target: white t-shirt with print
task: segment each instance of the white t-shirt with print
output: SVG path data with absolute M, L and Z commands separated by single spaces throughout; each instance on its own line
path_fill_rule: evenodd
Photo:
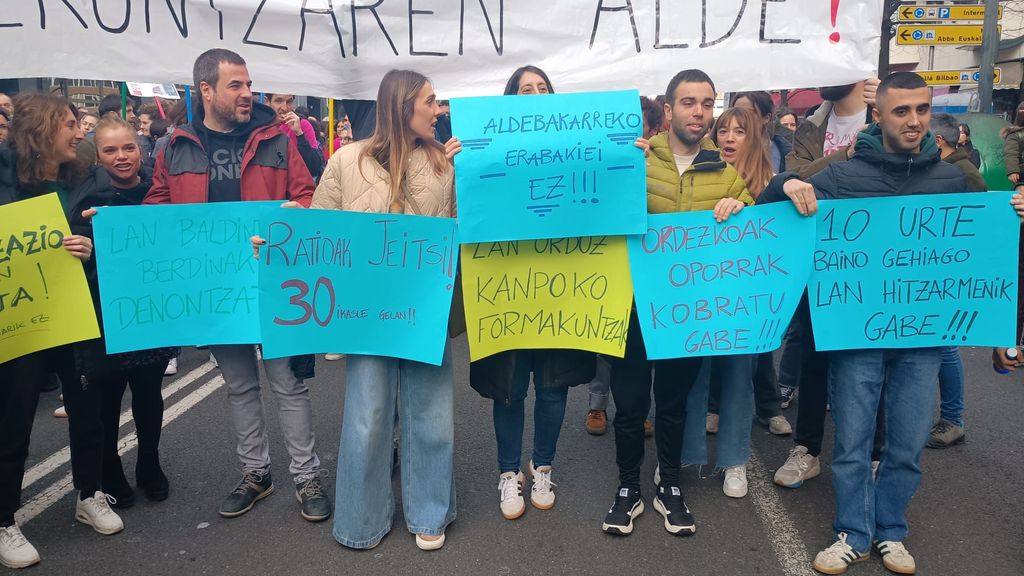
M 823 156 L 827 156 L 842 148 L 846 147 L 854 141 L 858 132 L 865 123 L 865 116 L 863 111 L 850 116 L 837 116 L 833 110 L 828 116 L 823 149 Z

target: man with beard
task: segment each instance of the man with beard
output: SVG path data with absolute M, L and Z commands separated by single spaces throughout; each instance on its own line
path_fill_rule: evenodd
M 704 358 L 684 358 L 652 362 L 648 360 L 635 308 L 631 314 L 625 358 L 611 358 L 611 390 L 616 408 L 614 424 L 619 483 L 614 502 L 603 523 L 603 530 L 609 534 L 628 535 L 633 531 L 633 520 L 645 510 L 640 489 L 640 472 L 644 451 L 644 422 L 649 409 L 654 364 L 655 436 L 660 476 L 653 505 L 664 518 L 664 527 L 671 534 L 681 536 L 692 535 L 696 528 L 679 485 L 683 433 L 685 428 L 687 397 L 701 369 Z M 701 70 L 684 70 L 670 81 L 666 93 L 665 113 L 671 129 L 652 138 L 647 170 L 648 212 L 656 213 L 714 210 L 714 219 L 722 221 L 754 201 L 737 171 L 723 160 L 719 151 L 706 135 L 712 125 L 716 91 L 711 78 Z
M 145 199 L 145 204 L 257 201 L 288 201 L 284 206 L 308 206 L 313 196 L 314 184 L 294 143 L 279 129 L 277 115 L 268 107 L 253 101 L 250 78 L 244 61 L 237 53 L 215 48 L 200 55 L 194 65 L 194 86 L 198 89 L 202 108 L 196 110 L 194 122 L 177 128 L 156 161 L 153 186 Z M 242 515 L 274 490 L 270 472 L 269 441 L 267 437 L 256 352 L 253 345 L 210 345 L 226 383 L 238 454 L 242 467 L 242 479 L 221 506 L 220 515 L 229 519 Z M 290 468 L 304 519 L 317 522 L 330 516 L 332 507 L 320 483 L 320 462 L 315 452 L 310 394 L 302 378 L 311 376 L 310 364 L 298 357 L 263 361 L 269 384 L 277 399 L 280 426 L 291 458 Z

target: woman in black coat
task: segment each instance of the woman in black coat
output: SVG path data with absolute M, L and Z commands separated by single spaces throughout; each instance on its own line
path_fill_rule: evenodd
M 135 469 L 136 483 L 150 501 L 162 501 L 168 497 L 169 483 L 160 466 L 158 448 L 162 425 L 164 405 L 161 393 L 161 384 L 167 362 L 178 351 L 172 347 L 107 355 L 103 337 L 76 344 L 76 358 L 81 377 L 100 390 L 103 431 L 103 491 L 115 498 L 114 508 L 128 508 L 134 503 L 134 493 L 126 478 L 117 448 L 120 410 L 124 392 L 130 385 L 132 392 L 132 412 L 137 432 L 139 452 Z M 101 119 L 95 130 L 97 161 L 72 196 L 69 218 L 73 232 L 93 238 L 91 219 L 95 213 L 94 207 L 136 205 L 141 204 L 152 183 L 152 169 L 143 166 L 143 153 L 132 128 L 121 118 L 112 116 Z M 96 265 L 94 260 L 86 263 L 86 272 L 97 317 L 102 319 Z

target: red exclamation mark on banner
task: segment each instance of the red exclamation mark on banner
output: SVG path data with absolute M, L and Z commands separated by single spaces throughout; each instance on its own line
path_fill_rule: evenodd
M 834 30 L 836 25 L 837 16 L 840 0 L 831 0 L 831 24 Z M 830 42 L 834 43 L 838 43 L 840 39 L 840 35 L 837 31 L 833 31 L 829 37 Z

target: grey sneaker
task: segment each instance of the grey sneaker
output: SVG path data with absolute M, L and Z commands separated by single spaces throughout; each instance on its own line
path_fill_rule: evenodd
M 255 471 L 244 471 L 242 479 L 220 507 L 219 514 L 224 518 L 234 518 L 240 516 L 252 509 L 256 502 L 270 495 L 274 489 L 271 474 L 262 475 Z
M 789 488 L 799 488 L 805 480 L 815 477 L 820 474 L 820 463 L 818 457 L 810 455 L 806 447 L 797 445 L 791 451 L 784 465 L 777 470 L 774 476 L 774 482 L 778 485 Z
M 929 448 L 947 448 L 965 442 L 965 433 L 963 427 L 957 425 L 941 418 L 933 427 L 928 438 L 926 446 Z
M 884 566 L 892 572 L 900 574 L 916 574 L 916 564 L 913 557 L 901 542 L 887 541 L 880 541 L 875 543 L 875 547 L 881 556 Z
M 323 491 L 321 481 L 319 477 L 314 477 L 296 486 L 296 496 L 301 505 L 301 514 L 303 518 L 311 522 L 317 522 L 322 521 L 330 517 L 332 512 L 331 502 Z

